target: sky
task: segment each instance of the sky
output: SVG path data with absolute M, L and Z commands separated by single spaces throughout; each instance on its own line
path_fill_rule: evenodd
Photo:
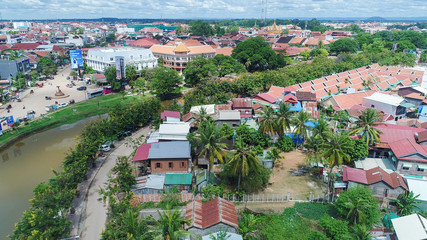
M 427 0 L 0 0 L 0 11 L 2 19 L 56 19 L 79 18 L 99 18 L 103 17 L 124 18 L 183 19 L 204 18 L 262 18 L 263 2 L 268 1 L 266 17 L 271 19 L 278 18 L 284 19 L 301 18 L 344 18 L 349 17 L 366 18 L 377 16 L 385 18 L 390 17 L 427 17 Z

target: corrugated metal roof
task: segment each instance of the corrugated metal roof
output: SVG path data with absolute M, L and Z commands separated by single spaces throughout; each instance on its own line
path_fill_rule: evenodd
M 427 233 L 425 227 L 426 225 L 427 227 L 427 220 L 421 216 L 417 214 L 412 214 L 410 215 L 398 218 L 392 219 L 391 220 L 397 236 L 399 240 L 408 240 L 423 239 L 427 239 Z
M 165 142 L 151 143 L 151 147 L 149 151 L 148 159 L 168 159 L 187 158 L 191 158 L 190 151 L 190 143 L 187 141 L 172 141 L 168 142 Z
M 164 180 L 164 184 L 167 185 L 191 185 L 192 183 L 192 173 L 189 173 L 185 174 L 166 174 Z

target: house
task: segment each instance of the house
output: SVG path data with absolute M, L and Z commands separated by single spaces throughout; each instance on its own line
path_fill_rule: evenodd
M 274 162 L 272 158 L 268 156 L 270 151 L 264 150 L 262 156 L 258 156 L 259 161 L 261 164 L 262 165 L 272 170 L 274 166 Z
M 199 115 L 203 108 L 207 115 L 211 115 L 215 114 L 215 104 L 209 104 L 211 105 L 206 105 L 192 106 L 190 110 L 190 113 L 194 114 Z
M 407 183 L 408 188 L 409 190 L 407 191 L 413 192 L 415 196 L 420 195 L 416 198 L 419 202 L 415 204 L 422 210 L 427 211 L 427 180 L 423 178 L 420 178 L 416 176 L 411 176 L 405 175 L 404 177 Z
M 147 175 L 149 176 L 136 177 L 136 180 L 137 184 L 133 186 L 132 187 L 132 192 L 135 194 L 157 194 L 162 192 L 164 188 L 165 176 L 166 175 Z
M 166 121 L 167 122 L 180 122 L 181 116 L 180 112 L 174 111 L 164 110 L 161 114 L 161 119 Z
M 404 118 L 406 114 L 406 107 L 405 107 L 401 105 L 404 101 L 403 97 L 385 94 L 376 92 L 370 96 L 362 98 L 362 106 L 367 107 L 374 108 L 386 114 L 392 115 L 396 122 L 399 119 Z
M 214 119 L 216 123 L 218 126 L 222 126 L 225 122 L 226 123 L 232 127 L 236 127 L 240 124 L 241 120 L 241 112 L 238 110 L 222 110 L 224 111 L 219 111 L 217 116 Z
M 167 122 L 159 125 L 158 135 L 157 139 L 160 141 L 169 141 L 174 140 L 185 141 L 187 140 L 187 136 L 190 131 L 190 125 L 189 123 L 179 122 Z
M 408 188 L 403 178 L 397 172 L 389 173 L 378 167 L 369 170 L 365 170 L 348 167 L 343 167 L 343 182 L 348 183 L 348 188 L 355 187 L 362 185 L 368 186 L 373 192 L 375 197 L 382 199 L 383 198 L 395 199 L 402 193 L 409 189 Z
M 147 173 L 158 174 L 163 174 L 172 172 L 175 173 L 186 173 L 191 172 L 191 156 L 190 143 L 187 141 L 168 141 L 170 142 L 165 142 L 147 143 L 143 144 L 138 148 L 134 157 L 133 161 L 138 167 L 147 169 L 150 171 Z
M 232 98 L 232 109 L 240 111 L 240 115 L 242 119 L 248 120 L 252 118 L 252 104 L 253 106 L 252 99 L 250 98 Z
M 165 174 L 164 182 L 164 186 L 165 190 L 171 189 L 176 187 L 179 192 L 184 192 L 182 191 L 188 192 L 191 190 L 192 180 L 192 173 L 187 173 L 183 174 L 175 173 L 171 174 L 167 173 L 168 174 Z
M 185 227 L 186 230 L 198 235 L 204 236 L 214 232 L 217 232 L 221 230 L 226 230 L 232 233 L 236 233 L 239 226 L 238 225 L 237 214 L 235 206 L 233 202 L 225 200 L 221 198 L 217 198 L 206 202 L 202 202 L 201 200 L 196 200 L 189 202 L 186 206 L 186 211 L 185 215 L 186 219 L 190 221 L 189 225 Z
M 326 107 L 331 106 L 335 109 L 338 110 L 345 110 L 349 109 L 355 105 L 361 105 L 362 103 L 363 98 L 366 97 L 370 96 L 376 92 L 374 91 L 365 91 L 361 92 L 358 92 L 345 94 L 341 94 L 333 95 L 329 98 L 323 101 L 322 105 Z
M 391 219 L 392 224 L 396 234 L 397 240 L 420 240 L 427 239 L 427 233 L 426 229 L 427 223 L 427 219 L 426 219 L 418 214 L 409 215 L 397 218 Z
M 201 238 L 204 240 L 221 239 L 222 233 L 218 232 L 217 232 L 206 235 Z M 227 232 L 225 238 L 223 239 L 232 240 L 243 240 L 242 236 L 238 234 L 234 233 Z

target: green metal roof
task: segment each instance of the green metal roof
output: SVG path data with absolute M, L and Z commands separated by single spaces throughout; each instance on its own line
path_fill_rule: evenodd
M 192 173 L 188 173 L 186 174 L 166 174 L 164 184 L 167 185 L 191 185 L 192 183 Z
M 413 104 L 406 102 L 402 103 L 399 105 L 407 108 L 413 108 L 417 107 Z

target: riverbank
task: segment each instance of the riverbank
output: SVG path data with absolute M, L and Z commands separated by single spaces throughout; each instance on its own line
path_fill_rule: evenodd
M 140 101 L 150 96 L 136 96 L 132 95 L 123 97 L 119 94 L 110 94 L 87 100 L 82 102 L 76 103 L 60 109 L 48 114 L 43 115 L 38 119 L 25 123 L 21 123 L 17 129 L 13 130 L 4 131 L 3 135 L 0 138 L 0 151 L 2 150 L 24 137 L 37 132 L 55 127 L 65 124 L 73 123 L 88 117 L 105 114 L 113 107 L 122 103 L 128 103 Z

